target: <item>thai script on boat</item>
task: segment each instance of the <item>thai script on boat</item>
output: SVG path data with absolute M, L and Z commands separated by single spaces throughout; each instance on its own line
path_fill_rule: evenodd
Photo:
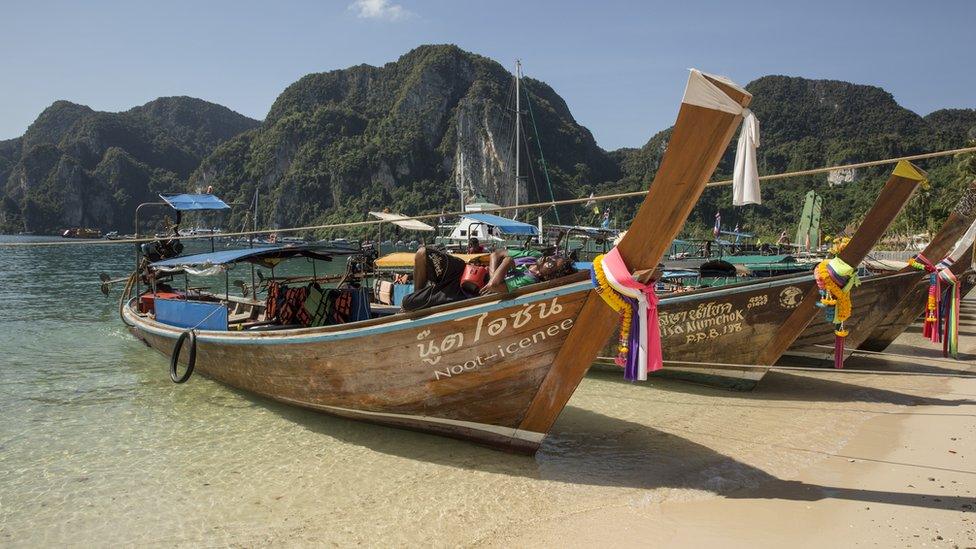
M 531 303 L 523 305 L 522 309 L 510 314 L 489 320 L 487 312 L 480 314 L 477 318 L 477 322 L 473 336 L 466 344 L 471 345 L 478 343 L 486 335 L 492 337 L 498 336 L 504 332 L 518 329 L 526 325 L 535 318 L 534 311 L 538 307 L 538 318 L 544 319 L 562 312 L 563 306 L 558 303 L 558 298 L 553 298 L 550 303 Z M 460 331 L 447 335 L 438 341 L 432 340 L 424 341 L 431 336 L 430 330 L 425 330 L 417 334 L 419 358 L 429 365 L 436 365 L 441 359 L 443 353 L 459 349 L 465 345 L 465 331 Z M 469 321 L 469 317 L 455 320 L 457 321 Z
M 686 343 L 697 342 L 741 331 L 744 318 L 743 308 L 734 309 L 732 303 L 709 302 L 700 304 L 696 308 L 659 315 L 662 337 L 683 336 Z
M 490 354 L 480 355 L 472 359 L 433 370 L 434 380 L 453 377 L 491 364 L 547 340 L 571 329 L 575 319 L 568 318 L 557 324 L 553 324 L 535 332 L 530 336 L 526 336 L 516 342 L 512 342 L 506 345 L 498 345 Z

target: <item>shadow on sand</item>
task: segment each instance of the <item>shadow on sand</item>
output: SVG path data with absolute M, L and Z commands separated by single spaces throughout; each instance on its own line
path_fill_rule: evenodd
M 816 402 L 848 402 L 883 403 L 904 406 L 956 406 L 976 404 L 976 399 L 950 399 L 917 395 L 852 383 L 777 370 L 769 372 L 752 391 L 736 391 L 673 379 L 661 378 L 652 378 L 650 382 L 654 388 L 668 392 L 708 396 L 724 396 L 735 395 L 746 406 L 768 407 L 770 401 L 811 403 Z M 616 383 L 631 384 L 615 372 L 590 372 L 588 376 Z M 796 406 L 806 409 L 810 406 Z
M 829 498 L 868 502 L 883 502 L 907 506 L 957 510 L 973 503 L 971 498 L 832 487 L 779 479 L 754 466 L 738 461 L 687 439 L 642 425 L 573 406 L 567 406 L 535 458 L 508 454 L 466 442 L 359 422 L 293 407 L 237 391 L 253 402 L 315 433 L 385 454 L 449 467 L 538 480 L 590 485 L 647 489 L 669 488 L 702 490 L 730 498 L 760 498 L 811 501 Z M 901 464 L 905 466 L 926 468 L 921 465 Z

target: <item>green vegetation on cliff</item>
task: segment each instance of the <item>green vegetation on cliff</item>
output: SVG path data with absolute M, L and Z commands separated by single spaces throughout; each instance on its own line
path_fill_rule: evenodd
M 130 231 L 134 209 L 139 203 L 155 200 L 158 192 L 181 190 L 202 159 L 220 143 L 244 131 L 256 127 L 258 123 L 221 106 L 188 97 L 162 98 L 121 113 L 100 112 L 66 101 L 58 101 L 43 111 L 22 137 L 0 143 L 0 188 L 4 197 L 0 207 L 0 230 L 14 232 L 25 230 L 49 234 L 67 226 L 90 226 Z
M 260 195 L 260 226 L 283 227 L 363 220 L 368 211 L 385 208 L 411 214 L 458 210 L 461 194 L 506 205 L 515 203 L 514 152 L 514 94 L 512 74 L 496 62 L 449 45 L 420 46 L 381 68 L 365 65 L 305 76 L 284 89 L 261 124 L 220 106 L 187 97 L 162 98 L 122 113 L 106 113 L 60 100 L 44 111 L 21 138 L 0 142 L 0 230 L 49 232 L 74 224 L 129 231 L 134 206 L 165 190 L 214 188 L 228 202 L 249 203 L 256 192 Z M 748 85 L 761 126 L 760 170 L 767 174 L 863 161 L 962 146 L 976 137 L 976 109 L 946 109 L 922 117 L 898 105 L 892 96 L 880 88 L 843 82 L 768 75 Z M 520 203 L 566 198 L 643 189 L 651 183 L 671 131 L 659 131 L 643 147 L 607 152 L 598 147 L 589 131 L 576 122 L 565 102 L 546 83 L 525 77 L 522 88 L 523 129 L 522 182 L 517 191 Z M 825 196 L 823 229 L 831 234 L 858 220 L 871 204 L 891 168 L 884 167 L 832 174 L 832 187 L 824 175 L 763 184 L 763 205 L 732 209 L 729 187 L 707 190 L 684 231 L 688 236 L 709 232 L 715 211 L 722 210 L 724 226 L 753 231 L 766 238 L 793 227 L 806 191 L 816 189 Z M 895 225 L 899 232 L 914 232 L 939 226 L 966 181 L 957 174 L 951 158 L 919 163 L 929 172 L 933 188 L 919 193 Z M 560 209 L 561 222 L 598 223 L 592 211 L 579 207 Z M 633 215 L 636 199 L 609 205 L 616 224 L 623 225 Z M 734 141 L 714 177 L 729 178 L 733 161 Z M 227 224 L 236 229 L 243 220 L 244 208 L 237 208 Z M 545 180 L 539 147 L 543 149 L 552 187 Z M 533 219 L 540 211 L 522 212 L 522 219 Z
M 262 197 L 261 224 L 283 227 L 364 219 L 368 211 L 387 207 L 410 214 L 458 209 L 460 185 L 468 197 L 476 195 L 501 204 L 514 204 L 512 75 L 496 62 L 451 46 L 423 46 L 382 67 L 361 66 L 305 76 L 287 88 L 275 102 L 261 128 L 239 136 L 217 149 L 200 167 L 191 180 L 197 186 L 211 185 L 228 199 L 246 203 L 257 189 Z M 523 91 L 530 100 L 536 124 L 533 128 L 527 109 L 523 122 L 531 156 L 522 151 L 524 184 L 520 192 L 521 203 L 549 199 L 537 151 L 537 139 L 541 139 L 555 198 L 579 197 L 590 177 L 615 181 L 621 175 L 617 164 L 597 146 L 590 132 L 576 123 L 564 101 L 545 83 L 524 78 Z
M 761 174 L 771 174 L 909 155 L 941 149 L 963 147 L 976 136 L 976 109 L 940 110 L 924 118 L 898 105 L 890 94 L 880 88 L 844 82 L 769 75 L 747 85 L 754 97 L 751 108 L 760 121 L 761 145 L 757 152 Z M 716 211 L 722 211 L 723 226 L 736 226 L 769 238 L 786 229 L 792 234 L 806 192 L 813 188 L 825 196 L 823 228 L 828 233 L 835 233 L 856 222 L 872 204 L 893 166 L 886 166 L 837 175 L 838 181 L 831 187 L 823 175 L 763 183 L 763 204 L 732 208 L 730 187 L 708 189 L 693 212 L 685 234 L 703 235 L 710 231 Z M 931 189 L 918 192 L 893 227 L 893 231 L 906 232 L 937 229 L 966 183 L 957 178 L 950 158 L 918 163 L 927 170 L 932 184 Z M 650 181 L 666 145 L 667 130 L 653 137 L 643 148 L 619 152 L 625 176 L 619 181 L 602 186 L 603 193 L 639 189 Z M 715 179 L 731 178 L 735 146 L 735 139 L 715 175 Z M 633 213 L 634 201 L 620 210 L 621 220 Z

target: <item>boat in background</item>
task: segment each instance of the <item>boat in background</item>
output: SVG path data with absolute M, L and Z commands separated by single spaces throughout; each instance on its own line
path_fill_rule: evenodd
M 924 311 L 929 292 L 929 276 L 909 265 L 899 270 L 888 274 L 867 278 L 858 290 L 857 311 L 846 324 L 849 334 L 846 339 L 848 349 L 860 348 L 873 351 L 881 351 L 900 334 Z M 919 254 L 937 264 L 949 254 L 976 221 L 976 180 L 966 188 L 940 229 Z M 826 355 L 819 346 L 833 344 L 832 331 L 825 321 L 813 322 L 790 349 L 791 354 L 822 358 Z M 968 293 L 970 287 L 965 281 L 971 269 L 971 259 L 967 261 L 962 257 L 972 245 L 967 243 L 957 252 L 958 256 L 950 268 L 951 272 L 968 287 L 962 288 Z M 861 302 L 861 294 L 865 294 L 864 306 Z
M 741 389 L 751 389 L 768 370 L 762 366 L 772 366 L 818 314 L 819 293 L 812 274 L 787 275 L 698 290 L 677 295 L 662 295 L 658 305 L 663 352 L 666 366 L 657 375 Z M 905 205 L 925 177 L 923 172 L 906 162 L 897 166 L 858 229 L 838 256 L 849 265 L 859 265 Z M 609 363 L 614 353 L 612 342 L 604 349 L 602 363 Z
M 62 238 L 96 239 L 101 238 L 102 234 L 100 229 L 90 228 L 79 228 L 71 228 L 64 230 L 61 234 Z

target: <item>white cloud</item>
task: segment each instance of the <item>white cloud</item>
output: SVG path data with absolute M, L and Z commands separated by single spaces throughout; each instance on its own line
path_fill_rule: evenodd
M 356 0 L 348 6 L 348 9 L 355 12 L 359 18 L 372 19 L 377 19 L 391 21 L 396 21 L 411 17 L 413 13 L 405 9 L 402 5 L 394 3 L 389 0 Z

